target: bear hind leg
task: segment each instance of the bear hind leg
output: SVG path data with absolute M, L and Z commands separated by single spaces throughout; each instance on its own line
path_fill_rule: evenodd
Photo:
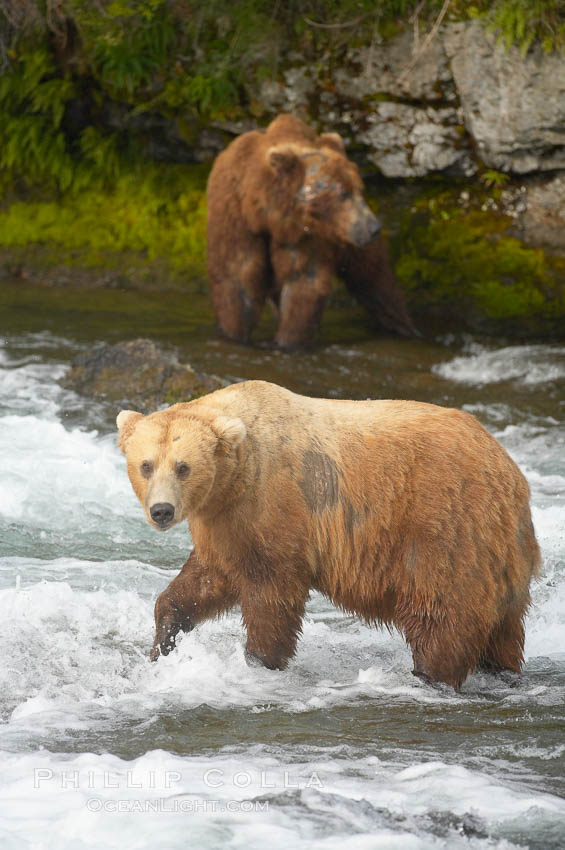
M 477 666 L 478 670 L 490 673 L 497 673 L 507 670 L 519 673 L 523 664 L 523 654 L 525 633 L 523 621 L 524 611 L 518 611 L 514 610 L 506 615 L 498 626 L 492 631 L 485 649 L 481 655 Z
M 414 666 L 412 672 L 417 677 L 430 684 L 442 682 L 451 686 L 458 692 L 467 677 L 473 666 L 467 659 L 445 659 L 439 650 L 439 656 L 431 655 L 425 648 L 418 647 L 412 648 L 413 662 Z
M 347 288 L 362 307 L 384 328 L 406 337 L 420 336 L 406 308 L 404 294 L 395 278 L 386 243 L 383 237 L 379 236 L 362 249 L 352 246 L 347 246 L 342 250 L 338 271 Z
M 426 616 L 423 623 L 417 623 L 413 629 L 405 630 L 406 639 L 412 651 L 414 667 L 412 672 L 416 676 L 430 683 L 442 682 L 451 686 L 458 691 L 470 672 L 475 668 L 480 651 L 474 648 L 476 642 L 472 639 L 467 642 L 462 641 L 457 629 L 444 622 L 437 622 Z

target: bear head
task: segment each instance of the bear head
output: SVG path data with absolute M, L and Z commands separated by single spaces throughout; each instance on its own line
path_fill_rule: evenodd
M 196 410 L 188 402 L 145 416 L 138 412 L 123 410 L 116 416 L 119 435 L 118 444 L 126 456 L 128 473 L 133 489 L 144 509 L 148 523 L 159 530 L 167 530 L 178 523 L 205 510 L 215 495 L 220 495 L 236 465 L 233 450 L 245 440 L 246 428 L 241 419 L 221 415 L 216 411 L 200 407 Z
M 363 197 L 363 184 L 357 167 L 347 159 L 342 139 L 338 134 L 329 133 L 321 136 L 319 146 L 308 147 L 291 142 L 282 142 L 270 147 L 267 152 L 267 159 L 274 199 L 279 198 L 290 191 L 292 198 L 292 207 L 285 210 L 282 203 L 279 208 L 284 214 L 283 226 L 287 231 L 279 241 L 294 242 L 305 236 L 317 236 L 325 240 L 335 241 L 361 247 L 372 241 L 381 229 L 381 223 L 371 210 Z M 276 236 L 276 225 L 269 228 Z

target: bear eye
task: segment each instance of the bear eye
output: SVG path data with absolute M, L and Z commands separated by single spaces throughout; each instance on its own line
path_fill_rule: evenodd
M 190 467 L 187 463 L 183 462 L 177 462 L 175 469 L 178 477 L 182 479 L 186 478 L 190 472 Z
M 153 472 L 154 467 L 152 461 L 144 461 L 141 465 L 140 469 L 141 473 L 144 478 L 150 478 Z

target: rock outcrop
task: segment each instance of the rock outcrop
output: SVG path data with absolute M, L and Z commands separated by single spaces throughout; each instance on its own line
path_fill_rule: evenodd
M 366 148 L 366 157 L 387 177 L 422 176 L 436 172 L 471 174 L 481 166 L 521 175 L 565 168 L 565 57 L 560 53 L 546 54 L 536 45 L 523 57 L 518 47 L 507 48 L 477 20 L 443 25 L 427 47 L 408 30 L 395 37 L 348 50 L 337 60 L 324 56 L 314 70 L 301 66 L 299 56 L 294 59 L 295 67 L 286 70 L 278 83 L 265 83 L 258 95 L 265 108 L 273 112 L 284 110 L 302 112 L 307 120 L 317 119 L 336 127 Z
M 436 175 L 468 177 L 486 170 L 505 172 L 513 177 L 512 195 L 520 194 L 519 210 L 513 204 L 505 211 L 516 220 L 516 234 L 530 244 L 559 251 L 565 248 L 565 54 L 545 54 L 539 45 L 532 46 L 524 57 L 518 47 L 507 48 L 478 20 L 443 24 L 431 41 L 409 29 L 386 41 L 375 36 L 369 45 L 345 49 L 339 56 L 325 56 L 315 65 L 306 65 L 300 55 L 287 55 L 288 66 L 277 81 L 266 82 L 253 96 L 269 116 L 283 110 L 297 113 L 321 129 L 339 131 L 362 167 L 378 170 L 384 177 L 400 179 Z
M 530 243 L 546 248 L 559 250 L 565 248 L 565 172 L 560 174 L 552 175 L 548 178 L 536 177 L 528 181 L 525 187 L 525 195 L 524 208 L 519 221 L 524 239 Z
M 463 114 L 466 129 L 476 145 L 479 158 L 488 167 L 518 174 L 565 169 L 565 58 L 560 54 L 544 54 L 539 46 L 534 46 L 524 58 L 516 46 L 507 50 L 497 42 L 495 36 L 486 32 L 478 21 L 465 24 L 454 24 L 446 29 L 443 40 Z

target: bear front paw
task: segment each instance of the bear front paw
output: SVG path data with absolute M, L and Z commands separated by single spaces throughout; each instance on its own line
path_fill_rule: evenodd
M 176 637 L 179 632 L 190 632 L 194 627 L 189 617 L 183 614 L 178 607 L 170 598 L 166 591 L 158 597 L 155 607 L 155 613 L 156 631 L 153 646 L 150 652 L 150 661 L 156 661 L 160 655 L 166 656 L 176 647 Z

